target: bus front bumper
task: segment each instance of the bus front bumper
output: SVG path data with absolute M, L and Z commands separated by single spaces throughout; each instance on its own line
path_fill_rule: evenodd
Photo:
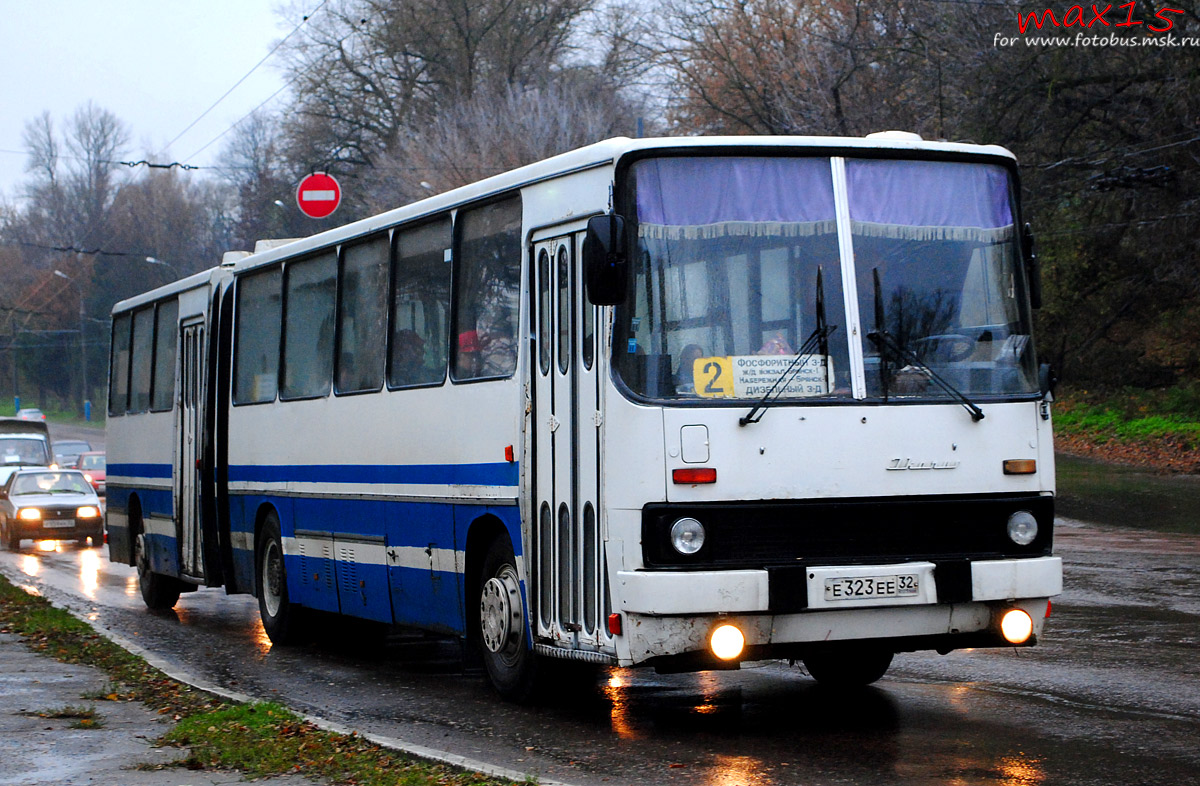
M 1041 633 L 1050 597 L 1062 593 L 1062 558 L 1052 556 L 1020 559 L 966 561 L 947 567 L 929 562 L 863 566 L 815 566 L 789 570 L 682 571 L 618 571 L 622 612 L 626 617 L 628 656 L 620 658 L 624 665 L 707 650 L 710 632 L 717 624 L 735 624 L 746 637 L 747 659 L 789 657 L 793 645 L 830 642 L 869 641 L 896 651 L 1006 645 L 995 631 L 997 610 L 1022 607 L 1034 621 L 1033 644 Z M 854 594 L 865 585 L 887 593 L 889 597 L 865 597 Z

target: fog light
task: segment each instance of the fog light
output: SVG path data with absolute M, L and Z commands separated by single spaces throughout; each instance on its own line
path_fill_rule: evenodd
M 1025 642 L 1031 637 L 1033 630 L 1033 623 L 1029 614 L 1022 609 L 1011 609 L 1003 614 L 1000 624 L 1002 634 L 1009 643 L 1016 644 L 1021 644 Z
M 703 547 L 705 540 L 705 530 L 703 526 L 698 520 L 689 517 L 679 519 L 672 525 L 670 533 L 671 543 L 675 550 L 682 555 L 691 555 L 696 553 Z
M 1030 545 L 1036 539 L 1038 532 L 1038 524 L 1036 519 L 1030 511 L 1017 511 L 1010 516 L 1007 523 L 1007 530 L 1009 538 L 1016 544 L 1022 546 Z
M 720 626 L 714 630 L 710 638 L 710 648 L 715 656 L 723 660 L 733 660 L 742 654 L 745 642 L 744 635 L 736 626 L 726 624 Z
M 36 521 L 41 519 L 42 515 L 40 510 L 35 508 L 26 508 L 20 510 L 18 514 L 19 519 L 27 521 Z

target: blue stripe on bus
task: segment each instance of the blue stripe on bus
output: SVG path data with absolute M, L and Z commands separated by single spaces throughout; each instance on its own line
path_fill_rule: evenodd
M 173 518 L 174 512 L 174 495 L 171 489 L 120 486 L 108 485 L 107 490 L 106 508 L 124 513 L 128 512 L 130 497 L 136 494 L 139 499 L 143 517 Z
M 109 476 L 167 479 L 173 478 L 173 468 L 171 464 L 125 463 L 109 463 L 107 471 Z
M 514 486 L 519 482 L 518 464 L 514 462 L 497 463 L 406 465 L 235 465 L 229 467 L 229 481 L 274 483 L 289 482 L 364 484 L 416 484 L 439 485 Z
M 308 607 L 460 635 L 466 632 L 463 605 L 464 576 L 456 572 L 419 568 L 368 564 L 336 559 L 338 537 L 380 537 L 379 547 L 397 548 L 412 547 L 462 551 L 468 524 L 487 514 L 499 520 L 508 533 L 516 554 L 522 553 L 518 508 L 398 501 L 299 498 L 284 496 L 235 493 L 230 499 L 231 530 L 253 536 L 258 512 L 268 504 L 278 513 L 283 537 L 294 537 L 297 530 L 332 534 L 333 559 L 310 555 L 288 554 L 285 559 L 290 600 Z M 233 549 L 235 583 L 242 592 L 254 587 L 254 555 L 253 547 Z

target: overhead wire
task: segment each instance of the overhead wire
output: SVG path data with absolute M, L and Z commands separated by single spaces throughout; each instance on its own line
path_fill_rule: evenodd
M 318 12 L 326 5 L 329 0 L 321 0 L 320 4 L 310 13 L 302 17 L 301 21 L 282 39 L 256 64 L 241 78 L 171 140 L 162 149 L 166 151 L 222 102 L 239 86 L 270 58 Z M 271 96 L 273 99 L 282 89 Z

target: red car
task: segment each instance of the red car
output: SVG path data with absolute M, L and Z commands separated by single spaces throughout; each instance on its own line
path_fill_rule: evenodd
M 82 471 L 88 481 L 100 497 L 106 496 L 106 454 L 102 451 L 88 451 L 80 454 L 74 467 Z

